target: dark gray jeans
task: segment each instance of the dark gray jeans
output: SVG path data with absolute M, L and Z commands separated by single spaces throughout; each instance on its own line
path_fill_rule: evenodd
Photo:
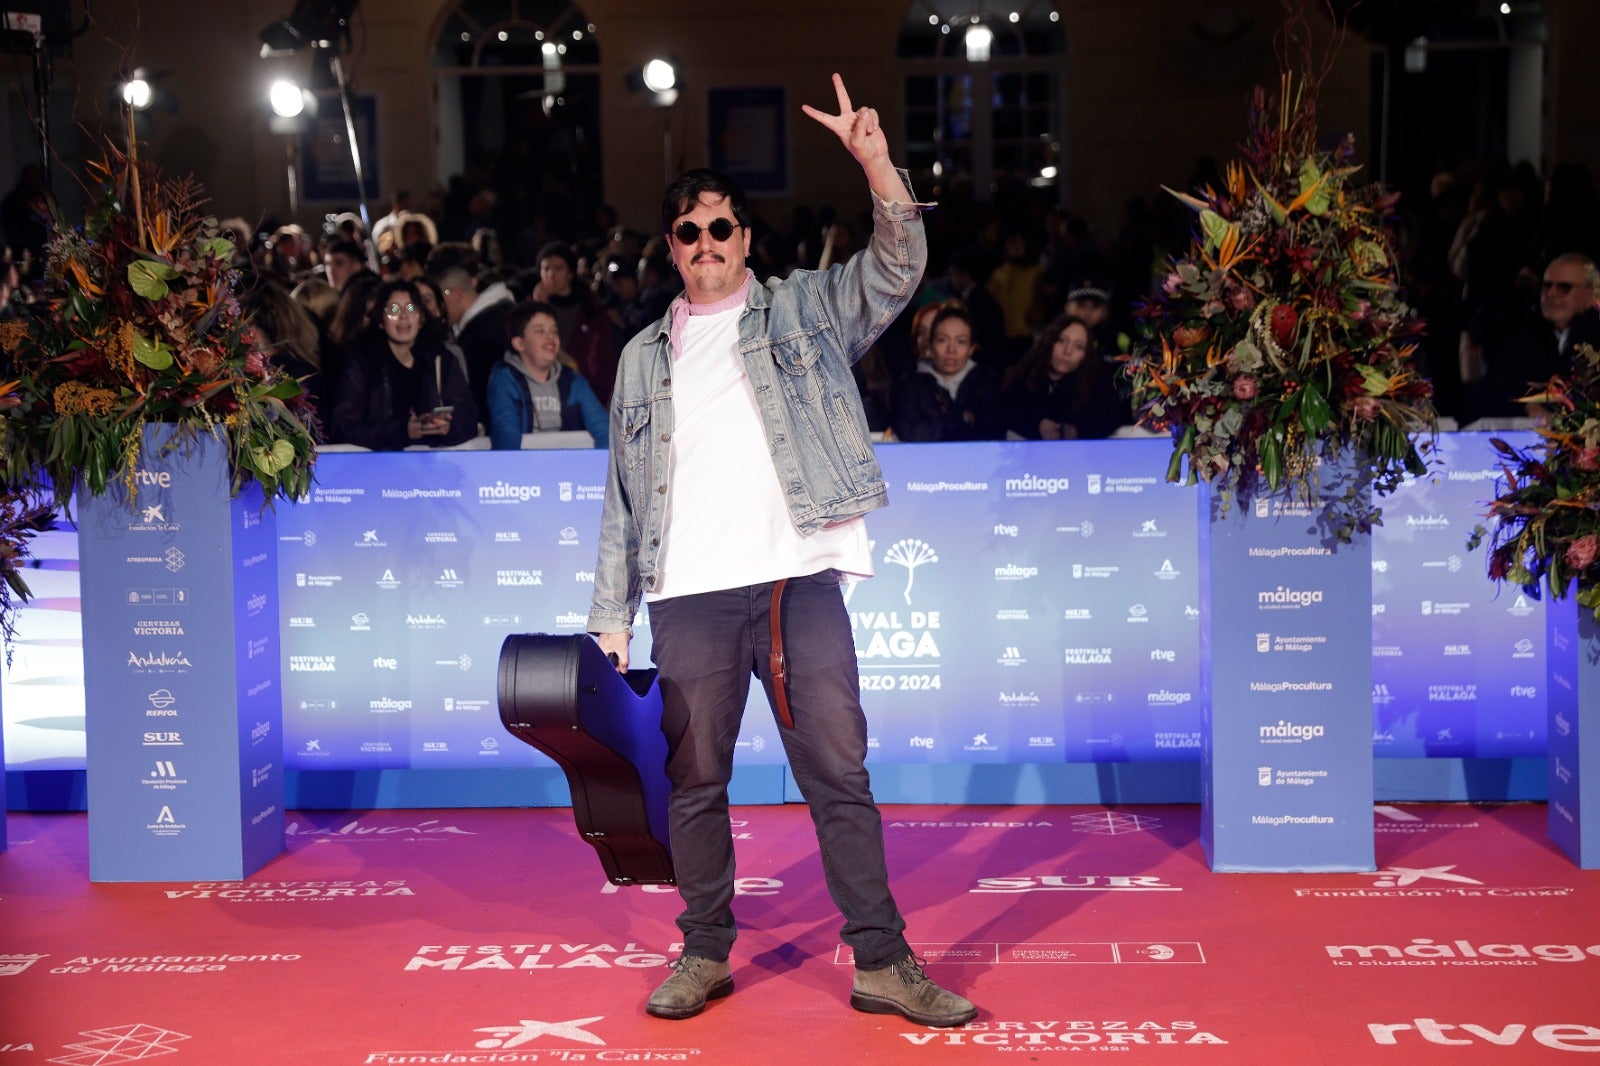
M 769 615 L 772 583 L 655 601 L 649 608 L 668 747 L 671 843 L 676 877 L 685 908 L 678 920 L 686 953 L 726 961 L 736 934 L 732 909 L 735 863 L 727 794 L 736 741 L 752 675 L 759 678 L 771 703 Z M 828 890 L 845 920 L 840 936 L 854 951 L 858 968 L 879 968 L 909 954 L 903 922 L 888 885 L 881 820 L 865 769 L 866 729 L 851 629 L 835 571 L 790 580 L 782 597 L 782 629 L 788 676 L 787 693 L 796 728 L 780 730 L 790 767 L 813 816 Z

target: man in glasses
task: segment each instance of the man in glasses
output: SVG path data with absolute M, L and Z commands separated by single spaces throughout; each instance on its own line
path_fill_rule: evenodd
M 852 634 L 839 583 L 873 573 L 863 514 L 888 502 L 851 367 L 907 305 L 925 269 L 926 239 L 909 185 L 893 163 L 875 110 L 852 107 L 841 77 L 834 75 L 839 114 L 802 110 L 837 135 L 865 173 L 873 201 L 874 231 L 869 247 L 826 271 L 800 271 L 763 287 L 746 266 L 752 241 L 744 193 L 731 178 L 710 170 L 692 170 L 667 188 L 660 217 L 685 293 L 625 347 L 611 405 L 610 463 L 589 631 L 627 669 L 631 626 L 641 597 L 648 602 L 668 746 L 670 840 L 680 895 L 683 954 L 645 1008 L 659 1018 L 688 1018 L 732 990 L 734 863 L 727 794 L 734 746 L 753 673 L 773 704 L 790 766 L 814 817 L 827 887 L 844 920 L 842 936 L 855 955 L 851 1006 L 938 1027 L 964 1024 L 977 1013 L 971 1002 L 930 982 L 903 935 L 904 923 L 888 886 L 881 821 L 864 766 L 867 739 Z
M 1494 393 L 1488 413 L 1514 417 L 1528 414 L 1527 406 L 1515 401 L 1555 375 L 1571 373 L 1573 349 L 1584 344 L 1600 346 L 1600 313 L 1596 306 L 1600 296 L 1600 273 L 1591 259 L 1579 253 L 1566 253 L 1553 259 L 1542 274 L 1538 316 L 1510 334 L 1490 366 L 1490 379 Z

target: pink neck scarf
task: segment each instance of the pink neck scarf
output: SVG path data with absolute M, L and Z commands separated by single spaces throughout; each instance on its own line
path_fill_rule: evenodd
M 741 306 L 745 303 L 753 272 L 747 269 L 743 283 L 735 293 L 717 302 L 696 304 L 681 295 L 671 306 L 671 320 L 669 332 L 672 357 L 675 361 L 681 357 L 681 331 L 685 317 L 717 314 Z

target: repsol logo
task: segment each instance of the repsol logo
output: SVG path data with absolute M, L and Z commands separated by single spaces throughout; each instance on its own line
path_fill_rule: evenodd
M 1319 589 L 1304 590 L 1280 585 L 1274 589 L 1258 592 L 1258 606 L 1293 606 L 1300 607 L 1323 603 L 1324 593 Z

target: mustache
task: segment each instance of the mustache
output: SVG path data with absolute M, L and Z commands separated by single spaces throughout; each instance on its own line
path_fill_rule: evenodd
M 705 262 L 721 263 L 725 261 L 724 257 L 714 252 L 698 253 L 691 261 L 691 265 Z

